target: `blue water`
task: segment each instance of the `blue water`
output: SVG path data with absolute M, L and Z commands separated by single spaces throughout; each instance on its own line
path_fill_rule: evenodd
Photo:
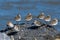
M 59 31 L 60 31 L 60 0 L 0 0 L 0 24 L 7 25 L 6 24 L 7 21 L 12 21 L 13 22 L 15 20 L 12 20 L 17 13 L 18 15 L 18 11 L 21 15 L 23 19 L 27 14 L 27 13 L 31 12 L 29 13 L 32 13 L 32 15 L 38 16 L 40 12 L 44 12 L 46 16 L 47 15 L 51 15 L 52 17 L 52 19 L 56 17 L 58 20 L 59 18 L 59 22 L 58 25 L 55 26 L 55 28 Z M 0 25 L 0 29 L 2 29 L 6 27 L 7 26 L 2 26 Z

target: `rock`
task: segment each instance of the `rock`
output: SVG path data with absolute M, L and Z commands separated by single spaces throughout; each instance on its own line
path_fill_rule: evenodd
M 10 40 L 10 37 L 8 36 L 4 33 L 0 33 L 0 40 Z

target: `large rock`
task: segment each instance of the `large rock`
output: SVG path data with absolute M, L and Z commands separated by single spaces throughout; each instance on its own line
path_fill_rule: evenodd
M 4 33 L 0 33 L 0 40 L 10 40 L 10 37 L 8 36 Z

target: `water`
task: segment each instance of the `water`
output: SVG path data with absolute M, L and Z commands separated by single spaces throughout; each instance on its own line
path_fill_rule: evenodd
M 34 1 L 30 0 L 0 0 L 0 24 L 7 25 L 6 24 L 6 22 L 9 21 L 9 20 L 13 22 L 15 20 L 10 20 L 12 19 L 13 19 L 16 14 L 18 14 L 18 12 L 21 14 L 22 18 L 23 18 L 28 14 L 26 13 L 30 13 L 28 12 L 32 13 L 32 15 L 38 16 L 41 11 L 42 13 L 42 10 L 45 14 L 46 15 L 51 15 L 52 17 L 52 19 L 56 17 L 58 19 L 59 19 L 59 22 L 57 26 L 54 27 L 59 31 L 60 31 L 60 24 L 59 26 L 60 22 L 60 21 L 59 17 L 60 19 L 60 0 L 32 0 Z M 5 28 L 7 26 L 2 26 L 0 25 L 0 29 Z M 18 10 L 18 9 L 19 9 L 20 10 Z

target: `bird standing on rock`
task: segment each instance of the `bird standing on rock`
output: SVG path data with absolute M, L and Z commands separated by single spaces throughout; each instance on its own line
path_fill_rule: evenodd
M 14 24 L 12 22 L 8 21 L 7 24 L 7 26 L 12 27 L 10 28 L 14 27 Z
M 49 24 L 47 23 L 51 21 L 51 16 L 49 15 L 44 18 L 46 24 Z
M 14 27 L 15 31 L 19 31 L 19 28 L 16 24 Z
M 29 12 L 25 19 L 27 22 L 31 21 L 32 19 L 32 14 L 30 13 Z
M 43 12 L 39 15 L 38 16 L 37 18 L 42 19 L 44 19 L 45 16 Z
M 17 23 L 18 25 L 20 20 L 21 22 L 21 16 L 22 15 L 18 14 L 17 15 L 15 18 L 15 19 Z
M 34 23 L 36 26 L 41 26 L 42 25 L 40 21 L 35 20 Z
M 50 20 L 51 22 L 51 16 L 49 15 L 45 17 L 44 20 L 49 22 Z
M 13 24 L 13 23 L 9 21 L 8 23 L 7 21 L 7 25 L 11 28 L 15 29 L 15 31 L 19 31 L 18 27 L 19 28 L 18 26 Z
M 58 19 L 54 18 L 50 23 L 51 26 L 54 26 L 58 24 Z

